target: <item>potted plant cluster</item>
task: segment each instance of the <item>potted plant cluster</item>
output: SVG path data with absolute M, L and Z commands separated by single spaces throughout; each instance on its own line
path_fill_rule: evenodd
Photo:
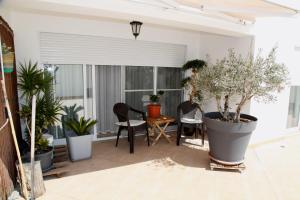
M 67 126 L 69 130 L 66 130 L 66 136 L 69 152 L 70 158 L 72 161 L 76 161 L 90 158 L 92 155 L 92 139 L 93 135 L 90 133 L 90 129 L 98 122 L 95 120 L 87 119 L 87 120 L 82 117 L 79 120 L 75 118 L 71 118 L 64 122 L 66 126 Z
M 54 126 L 59 120 L 59 116 L 62 109 L 60 100 L 54 97 L 53 90 L 53 76 L 47 71 L 38 68 L 38 64 L 30 61 L 28 63 L 20 64 L 20 69 L 18 73 L 18 88 L 21 94 L 21 97 L 23 101 L 21 105 L 20 116 L 23 119 L 26 126 L 25 131 L 27 135 L 26 141 L 30 147 L 30 136 L 31 132 L 30 128 L 32 116 L 31 117 L 32 109 L 32 101 L 33 95 L 36 95 L 36 104 L 35 145 L 35 156 L 36 160 L 40 160 L 42 169 L 44 171 L 51 168 L 52 165 L 53 147 L 49 146 L 48 140 L 43 137 L 43 135 L 49 127 Z
M 257 118 L 246 114 L 241 114 L 244 106 L 253 98 L 266 102 L 270 102 L 276 100 L 275 92 L 281 91 L 287 83 L 288 72 L 285 66 L 276 62 L 276 48 L 273 48 L 267 56 L 262 56 L 261 52 L 256 56 L 249 54 L 246 58 L 236 54 L 231 48 L 228 53 L 228 56 L 221 60 L 216 61 L 213 65 L 208 61 L 208 65 L 204 67 L 198 75 L 198 84 L 204 94 L 209 94 L 214 97 L 217 103 L 217 112 L 206 113 L 204 117 L 204 121 L 207 127 L 207 131 L 211 158 L 218 162 L 225 164 L 239 164 L 243 162 L 245 153 L 252 133 L 256 129 Z M 238 97 L 238 102 L 232 102 Z
M 159 102 L 161 97 L 164 93 L 164 91 L 158 91 L 157 95 L 151 95 L 149 96 L 150 98 L 151 103 L 147 106 L 148 112 L 148 116 L 151 118 L 156 118 L 160 117 L 161 113 L 161 106 Z

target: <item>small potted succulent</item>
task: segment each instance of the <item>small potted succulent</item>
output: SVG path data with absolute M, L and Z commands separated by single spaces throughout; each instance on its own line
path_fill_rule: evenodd
M 67 143 L 69 151 L 70 158 L 72 161 L 76 161 L 90 158 L 92 155 L 92 133 L 91 135 L 90 130 L 97 122 L 96 120 L 86 119 L 85 120 L 82 116 L 79 120 L 75 119 L 71 119 L 65 122 L 65 124 L 70 130 L 66 131 L 67 141 Z
M 160 105 L 159 101 L 161 97 L 164 93 L 164 91 L 158 91 L 158 94 L 156 95 L 150 95 L 150 99 L 151 103 L 147 106 L 148 112 L 148 116 L 151 118 L 156 118 L 160 117 L 161 113 L 160 114 L 161 109 L 161 105 Z

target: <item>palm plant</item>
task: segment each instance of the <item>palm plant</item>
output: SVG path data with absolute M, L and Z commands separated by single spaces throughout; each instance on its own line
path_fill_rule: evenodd
M 53 76 L 48 72 L 43 71 L 42 69 L 38 69 L 38 64 L 30 61 L 24 64 L 20 63 L 20 70 L 18 74 L 18 87 L 22 97 L 26 103 L 22 103 L 21 108 L 20 115 L 25 121 L 27 132 L 29 132 L 29 136 L 31 131 L 29 125 L 31 124 L 32 100 L 33 95 L 36 95 L 36 123 L 35 127 L 36 131 L 36 147 L 37 151 L 41 150 L 45 150 L 48 144 L 42 137 L 44 130 L 49 128 L 50 126 L 54 126 L 57 121 L 59 121 L 59 116 L 62 109 L 60 100 L 54 97 L 53 86 Z M 30 141 L 30 137 L 28 137 L 28 144 Z
M 83 108 L 82 106 L 77 106 L 77 104 L 72 105 L 74 106 L 63 106 L 63 110 L 65 113 L 66 114 L 62 115 L 61 119 L 62 123 L 63 133 L 65 135 L 67 130 L 69 130 L 68 126 L 65 126 L 66 122 L 72 120 L 78 120 L 78 112 L 84 109 Z
M 90 129 L 98 122 L 95 120 L 89 119 L 85 120 L 84 117 L 82 117 L 78 120 L 74 119 L 68 120 L 70 121 L 65 122 L 67 126 L 79 136 L 88 135 L 90 134 Z

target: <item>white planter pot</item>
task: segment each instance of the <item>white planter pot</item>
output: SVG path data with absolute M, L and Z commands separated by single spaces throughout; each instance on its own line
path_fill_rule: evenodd
M 87 159 L 91 158 L 92 154 L 92 135 L 86 135 L 82 136 L 67 136 L 67 142 L 69 153 L 70 158 L 72 161 L 76 161 L 80 160 Z

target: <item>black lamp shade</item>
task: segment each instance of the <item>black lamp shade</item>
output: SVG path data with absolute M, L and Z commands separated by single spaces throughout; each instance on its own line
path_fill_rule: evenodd
M 140 30 L 143 23 L 138 21 L 134 21 L 130 22 L 130 23 L 132 30 L 132 32 L 135 37 L 135 40 L 140 33 Z

